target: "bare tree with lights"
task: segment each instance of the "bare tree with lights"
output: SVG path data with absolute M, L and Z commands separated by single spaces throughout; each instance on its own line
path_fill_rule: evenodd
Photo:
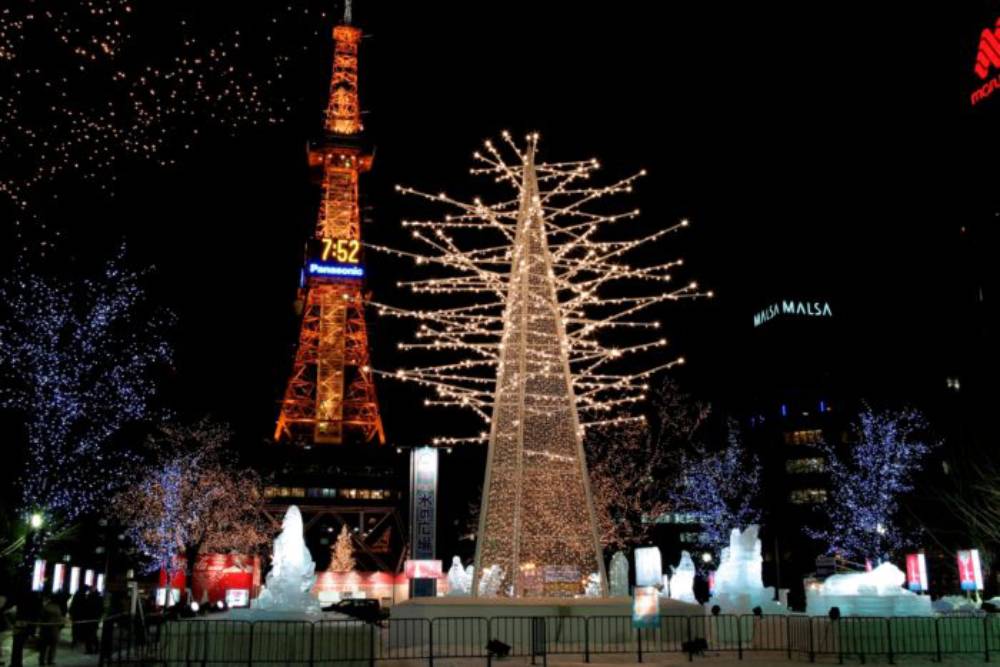
M 149 559 L 151 569 L 164 568 L 168 573 L 168 581 L 172 581 L 177 556 L 185 556 L 188 582 L 193 582 L 193 572 L 199 554 L 205 552 L 251 554 L 271 537 L 263 511 L 264 498 L 259 478 L 252 470 L 225 465 L 221 458 L 222 447 L 232 438 L 228 427 L 206 420 L 190 425 L 164 425 L 152 439 L 156 460 L 139 479 L 117 496 L 112 506 L 115 518 L 123 524 L 139 551 Z
M 29 458 L 20 479 L 21 510 L 45 518 L 39 541 L 72 523 L 75 519 L 107 502 L 117 486 L 125 481 L 134 458 L 128 450 L 112 445 L 124 426 L 147 419 L 155 391 L 154 369 L 171 358 L 163 333 L 167 319 L 148 308 L 139 273 L 126 269 L 122 252 L 95 277 L 73 281 L 22 270 L 0 284 L 0 371 L 5 377 L 0 386 L 0 407 L 14 409 L 23 420 Z
M 649 376 L 683 361 L 673 359 L 642 363 L 637 355 L 663 348 L 667 341 L 653 333 L 660 324 L 647 316 L 655 305 L 701 295 L 695 283 L 670 288 L 670 271 L 681 264 L 680 259 L 651 266 L 629 265 L 627 255 L 688 225 L 685 221 L 627 241 L 616 237 L 614 228 L 638 217 L 638 209 L 608 214 L 603 199 L 630 191 L 643 172 L 603 186 L 588 185 L 599 166 L 596 160 L 546 163 L 536 162 L 538 134 L 530 135 L 522 148 L 505 133 L 503 152 L 488 141 L 472 172 L 513 187 L 513 198 L 488 205 L 478 198 L 469 204 L 443 194 L 429 195 L 405 187 L 398 190 L 449 206 L 455 211 L 440 220 L 403 222 L 424 250 L 413 252 L 374 247 L 439 270 L 436 276 L 402 281 L 414 294 L 442 297 L 435 307 L 377 305 L 382 314 L 417 320 L 416 340 L 400 348 L 445 353 L 439 362 L 398 370 L 394 377 L 419 384 L 433 392 L 428 405 L 459 406 L 472 411 L 489 423 L 489 432 L 475 437 L 441 436 L 437 444 L 488 441 L 489 446 L 475 567 L 474 594 L 486 568 L 501 578 L 499 595 L 574 595 L 583 592 L 586 577 L 596 572 L 606 592 L 606 578 L 582 439 L 588 427 L 631 424 L 643 420 L 628 409 L 645 398 Z
M 827 524 L 824 528 L 805 528 L 808 535 L 823 542 L 829 551 L 860 562 L 866 559 L 885 559 L 904 545 L 906 537 L 898 519 L 901 498 L 913 489 L 915 476 L 922 468 L 927 455 L 937 443 L 929 434 L 929 426 L 921 412 L 913 408 L 879 411 L 866 406 L 857 416 L 851 426 L 851 439 L 846 453 L 841 453 L 833 444 L 823 444 L 830 476 L 831 498 L 820 510 L 826 518 Z
M 585 441 L 591 481 L 602 545 L 622 549 L 647 543 L 657 517 L 675 508 L 676 503 L 670 492 L 681 468 L 682 452 L 692 450 L 698 432 L 709 413 L 709 406 L 693 400 L 678 388 L 673 380 L 667 378 L 651 396 L 655 419 L 653 423 L 634 423 L 598 427 L 588 431 Z

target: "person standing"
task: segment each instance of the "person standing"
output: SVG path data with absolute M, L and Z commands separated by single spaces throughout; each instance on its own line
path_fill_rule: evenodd
M 39 631 L 39 652 L 38 665 L 53 665 L 57 646 L 65 620 L 59 602 L 51 596 L 46 596 L 43 602 L 41 615 L 39 619 L 40 626 Z
M 84 641 L 84 625 L 81 623 L 86 615 L 86 598 L 89 591 L 89 586 L 84 585 L 73 594 L 69 604 L 69 612 L 72 623 L 71 630 L 71 641 L 74 648 L 76 644 Z
M 85 616 L 86 622 L 82 629 L 83 635 L 85 641 L 86 653 L 91 654 L 97 653 L 98 649 L 98 625 L 103 612 L 103 597 L 99 592 L 94 589 L 90 589 L 87 594 L 85 600 Z

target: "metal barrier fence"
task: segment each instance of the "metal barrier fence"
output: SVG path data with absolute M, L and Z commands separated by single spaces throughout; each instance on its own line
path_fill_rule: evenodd
M 813 662 L 819 658 L 860 659 L 883 656 L 892 664 L 898 656 L 919 655 L 941 662 L 943 656 L 964 654 L 981 655 L 985 661 L 1000 650 L 1000 615 L 921 617 L 844 617 L 837 620 L 799 615 L 723 615 L 715 616 L 661 616 L 656 627 L 635 629 L 629 616 L 452 617 L 432 619 L 390 619 L 378 625 L 355 620 L 287 621 L 254 621 L 199 619 L 178 620 L 142 626 L 127 617 L 106 620 L 102 631 L 100 667 L 143 665 L 167 667 L 290 666 L 312 667 L 316 665 L 371 667 L 378 661 L 426 662 L 431 667 L 436 659 L 481 659 L 489 666 L 501 654 L 547 663 L 548 655 L 579 655 L 586 663 L 599 654 L 634 654 L 639 663 L 652 654 L 681 653 L 692 659 L 697 654 L 730 654 L 742 659 L 748 654 L 767 653 Z

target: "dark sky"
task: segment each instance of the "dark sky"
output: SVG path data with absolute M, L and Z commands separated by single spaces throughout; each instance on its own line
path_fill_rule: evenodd
M 663 246 L 666 255 L 682 254 L 688 262 L 680 276 L 714 288 L 719 298 L 664 312 L 666 332 L 690 363 L 686 372 L 699 391 L 710 395 L 732 373 L 734 340 L 746 333 L 752 312 L 778 296 L 829 299 L 848 324 L 841 354 L 861 350 L 890 369 L 947 364 L 950 313 L 962 281 L 952 250 L 962 221 L 988 219 L 997 203 L 998 168 L 993 146 L 1000 98 L 971 109 L 967 99 L 978 79 L 971 73 L 979 32 L 1000 14 L 998 1 L 935 5 L 671 2 L 545 2 L 380 3 L 359 2 L 354 15 L 365 31 L 361 93 L 368 133 L 377 148 L 374 172 L 365 179 L 366 238 L 391 245 L 405 243 L 398 224 L 411 205 L 391 191 L 400 182 L 431 191 L 488 192 L 467 174 L 471 151 L 501 130 L 541 132 L 543 156 L 557 161 L 599 156 L 611 178 L 645 166 L 651 173 L 635 194 L 643 233 L 689 216 L 694 229 Z M 309 42 L 283 86 L 296 92 L 285 124 L 230 134 L 206 129 L 174 166 L 122 165 L 114 201 L 77 186 L 46 214 L 65 232 L 58 254 L 83 262 L 126 240 L 134 263 L 155 265 L 153 296 L 178 315 L 176 364 L 165 398 L 183 413 L 210 412 L 237 425 L 244 442 L 259 441 L 270 434 L 298 330 L 292 309 L 303 240 L 312 233 L 318 196 L 306 173 L 304 142 L 319 132 L 329 76 L 329 44 L 321 39 Z M 143 29 L 169 43 L 170 13 L 187 14 L 207 32 L 237 24 L 247 31 L 265 30 L 253 3 L 185 3 L 144 16 Z M 391 441 L 414 445 L 424 434 L 411 426 L 413 393 L 384 382 L 379 386 Z M 377 299 L 397 303 L 405 296 L 389 287 L 410 267 L 381 260 L 368 266 Z M 375 319 L 371 323 L 375 366 L 394 369 L 397 331 Z

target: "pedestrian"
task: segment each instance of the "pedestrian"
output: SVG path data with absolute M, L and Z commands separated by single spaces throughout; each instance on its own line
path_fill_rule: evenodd
M 99 647 L 98 638 L 98 624 L 103 612 L 103 596 L 93 588 L 87 594 L 85 601 L 85 612 L 86 622 L 83 628 L 83 634 L 85 641 L 86 653 L 91 654 L 97 653 Z
M 44 596 L 41 615 L 39 619 L 39 652 L 38 665 L 53 665 L 57 646 L 65 620 L 59 602 L 51 596 Z
M 69 614 L 72 622 L 71 629 L 71 643 L 74 648 L 79 643 L 84 643 L 83 626 L 82 621 L 84 620 L 86 603 L 86 597 L 90 587 L 84 585 L 73 594 L 69 604 Z
M 10 626 L 7 617 L 7 599 L 5 595 L 0 594 L 0 667 L 5 666 L 3 651 L 3 647 L 6 640 L 6 634 Z

